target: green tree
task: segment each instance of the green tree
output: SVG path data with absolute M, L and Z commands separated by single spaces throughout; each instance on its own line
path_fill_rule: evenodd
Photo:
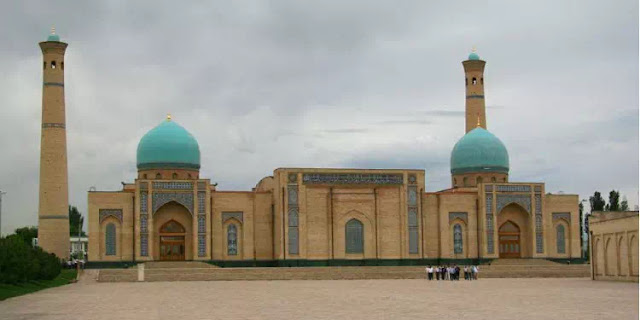
M 593 197 L 592 195 L 589 199 L 591 209 L 592 213 L 594 211 L 604 211 L 605 207 L 605 201 L 602 197 L 600 193 L 600 192 L 595 191 Z
M 609 199 L 608 210 L 606 211 L 620 211 L 620 205 L 619 201 L 620 195 L 618 191 L 614 190 L 612 190 L 609 195 Z
M 581 253 L 583 250 L 583 213 L 584 207 L 581 201 L 579 204 L 579 224 L 580 231 L 579 233 L 580 237 L 580 241 Z
M 31 227 L 24 227 L 16 229 L 15 230 L 15 234 L 24 240 L 24 241 L 27 245 L 32 246 L 33 242 L 33 239 L 38 237 L 38 228 L 33 226 L 29 226 Z
M 84 220 L 84 218 L 79 211 L 76 206 L 69 206 L 69 218 L 70 236 L 78 236 L 78 232 L 82 225 Z M 85 236 L 85 234 L 82 230 L 80 235 Z
M 621 202 L 620 209 L 622 211 L 629 211 L 629 209 L 628 202 L 626 197 L 627 196 L 623 197 L 623 201 Z

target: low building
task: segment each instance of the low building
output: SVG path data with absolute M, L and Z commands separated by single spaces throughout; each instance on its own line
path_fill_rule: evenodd
M 75 256 L 77 253 L 81 253 L 82 257 L 86 257 L 88 248 L 88 237 L 71 237 L 70 240 L 70 252 L 71 256 Z
M 638 281 L 639 267 L 639 258 L 638 254 L 639 244 L 638 231 L 639 215 L 638 211 L 620 211 L 618 212 L 593 212 L 589 218 L 589 222 L 591 255 L 591 261 L 592 279 L 597 280 L 607 280 Z

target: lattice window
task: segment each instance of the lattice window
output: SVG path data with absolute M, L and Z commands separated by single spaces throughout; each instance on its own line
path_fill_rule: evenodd
M 114 224 L 113 223 L 109 223 L 106 227 L 105 238 L 105 249 L 106 247 L 105 254 L 108 256 L 115 256 L 116 254 L 116 228 Z
M 463 244 L 462 229 L 460 224 L 456 224 L 453 229 L 454 253 L 457 254 L 462 254 L 463 252 Z
M 235 224 L 229 224 L 227 230 L 227 254 L 231 256 L 233 255 L 237 255 L 238 254 L 237 227 Z
M 345 248 L 347 254 L 362 254 L 364 251 L 364 236 L 363 225 L 358 219 L 352 219 L 346 223 L 345 228 Z
M 409 211 L 408 221 L 409 235 L 409 254 L 417 254 L 419 250 L 418 231 L 418 223 L 417 210 L 414 208 L 410 208 Z
M 198 192 L 197 196 L 198 202 L 198 213 L 205 213 L 206 209 L 206 199 L 205 201 L 206 196 L 206 192 Z
M 565 242 L 565 229 L 563 225 L 558 225 L 556 228 L 556 233 L 557 233 L 556 237 L 557 243 L 557 253 L 562 254 L 566 253 Z
M 298 213 L 297 208 L 290 208 L 288 216 L 288 248 L 289 254 L 299 254 L 299 237 L 298 230 L 299 232 L 298 225 Z

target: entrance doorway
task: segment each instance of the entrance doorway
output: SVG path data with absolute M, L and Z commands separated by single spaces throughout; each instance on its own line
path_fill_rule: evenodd
M 185 229 L 181 224 L 174 220 L 170 220 L 161 226 L 159 234 L 160 247 L 160 260 L 170 261 L 185 260 Z
M 520 228 L 516 224 L 510 221 L 506 221 L 499 229 L 499 258 L 521 258 Z

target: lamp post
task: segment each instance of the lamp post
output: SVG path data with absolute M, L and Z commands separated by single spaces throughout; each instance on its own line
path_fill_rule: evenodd
M 2 212 L 2 196 L 7 193 L 0 190 L 0 238 L 2 234 L 2 228 L 1 230 L 2 224 L 1 225 Z
M 586 246 L 586 250 L 584 250 L 585 245 L 585 241 L 583 233 L 585 232 L 584 227 L 586 226 L 586 222 L 584 212 L 582 212 L 579 214 L 581 215 L 579 220 L 581 224 L 580 227 L 580 235 L 581 253 L 581 257 L 585 259 L 588 255 L 589 245 L 589 234 L 588 229 L 586 233 L 587 241 Z M 580 200 L 580 204 L 588 202 L 588 200 L 584 199 Z M 584 205 L 583 207 L 583 211 L 584 211 Z

